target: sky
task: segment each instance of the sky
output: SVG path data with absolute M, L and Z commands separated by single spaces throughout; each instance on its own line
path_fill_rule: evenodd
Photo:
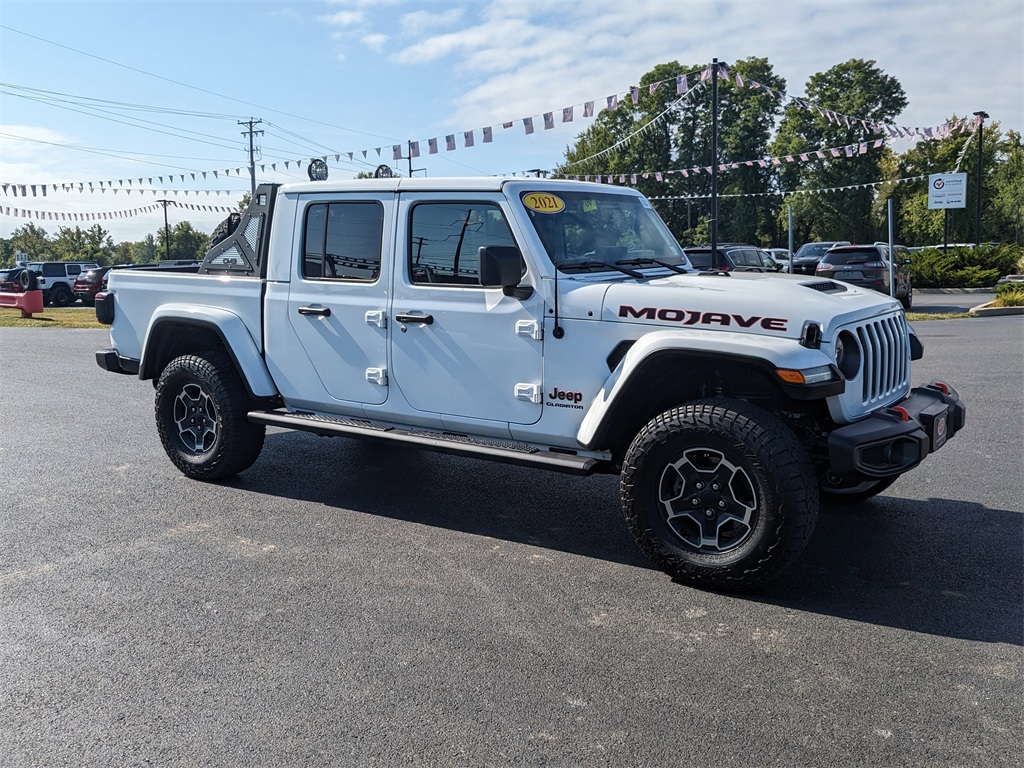
M 624 98 L 647 71 L 671 61 L 690 66 L 763 57 L 784 80 L 789 96 L 803 96 L 808 78 L 851 59 L 866 59 L 901 83 L 909 103 L 896 125 L 930 128 L 983 109 L 1004 130 L 1024 131 L 1024 0 L 833 0 L 805 1 L 579 0 L 479 0 L 471 2 L 392 0 L 50 2 L 46 0 L 0 0 L 0 238 L 30 222 L 54 236 L 61 226 L 89 228 L 98 222 L 117 242 L 140 239 L 164 226 L 184 220 L 208 233 L 249 190 L 247 122 L 254 121 L 258 182 L 305 181 L 308 158 L 328 156 L 330 179 L 346 179 L 386 163 L 404 175 L 453 176 L 510 175 L 555 167 L 591 120 L 582 117 L 584 103 L 594 101 L 598 112 L 611 94 Z M 395 161 L 393 145 L 420 141 L 420 157 Z M 527 135 L 522 121 L 532 116 L 536 132 Z M 542 115 L 554 113 L 553 128 L 544 129 Z M 573 122 L 562 122 L 564 108 L 574 107 Z M 456 135 L 456 150 L 446 150 L 448 134 Z M 438 153 L 427 153 L 431 138 L 439 140 Z M 493 141 L 484 143 L 482 128 L 491 127 Z M 474 145 L 465 147 L 465 133 L 473 131 Z

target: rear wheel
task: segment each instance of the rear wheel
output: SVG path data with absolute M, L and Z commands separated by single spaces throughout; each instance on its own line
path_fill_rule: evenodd
M 913 300 L 912 288 L 908 287 L 907 292 L 905 296 L 899 299 L 902 305 L 905 310 L 909 310 L 912 306 Z
M 50 300 L 54 307 L 67 307 L 77 299 L 66 285 L 58 284 L 50 290 Z
M 798 556 L 813 532 L 819 506 L 817 486 L 806 452 L 791 431 L 771 413 L 741 401 L 715 399 L 695 402 L 663 413 L 645 426 L 626 453 L 619 490 L 626 522 L 641 548 L 654 562 L 673 577 L 698 586 L 734 591 L 752 588 L 778 572 Z
M 257 458 L 264 443 L 265 427 L 248 422 L 247 415 L 252 403 L 230 357 L 219 351 L 208 351 L 199 354 L 182 356 L 172 360 L 164 370 L 157 384 L 155 411 L 159 435 L 168 456 L 180 471 L 193 479 L 212 480 L 229 477 L 251 466 Z

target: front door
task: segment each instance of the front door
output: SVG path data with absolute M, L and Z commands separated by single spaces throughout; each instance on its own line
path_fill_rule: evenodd
M 394 382 L 413 409 L 423 412 L 462 419 L 477 419 L 524 424 L 536 423 L 542 412 L 542 326 L 544 303 L 538 292 L 517 298 L 504 295 L 501 289 L 480 287 L 478 250 L 483 246 L 517 246 L 501 194 L 454 194 L 448 200 L 432 195 L 403 194 L 400 202 L 392 309 L 392 366 Z M 533 278 L 524 274 L 524 286 Z

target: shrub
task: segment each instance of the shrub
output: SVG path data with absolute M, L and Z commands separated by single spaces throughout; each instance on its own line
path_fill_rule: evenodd
M 913 254 L 911 267 L 914 285 L 921 288 L 964 287 L 993 287 L 1000 277 L 1017 272 L 1024 254 L 1024 249 L 1015 245 L 978 246 L 950 248 L 945 251 L 941 248 L 927 248 Z
M 1024 306 L 1024 283 L 1008 283 L 997 286 L 996 291 L 996 297 L 994 305 L 1000 307 L 1013 307 Z

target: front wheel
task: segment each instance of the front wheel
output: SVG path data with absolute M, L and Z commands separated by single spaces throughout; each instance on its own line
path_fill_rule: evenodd
M 620 482 L 620 494 L 626 522 L 642 550 L 660 567 L 678 580 L 702 587 L 732 591 L 748 590 L 775 574 L 797 557 L 813 532 L 819 505 L 817 485 L 807 453 L 791 431 L 772 414 L 742 401 L 716 399 L 698 401 L 663 413 L 645 426 L 627 451 Z
M 157 384 L 155 409 L 158 431 L 165 450 L 174 465 L 186 476 L 200 480 L 214 480 L 232 476 L 252 465 L 261 451 L 265 436 L 265 426 L 249 423 L 247 416 L 251 402 L 239 375 L 229 357 L 221 351 L 209 351 L 194 355 L 186 355 L 173 359 L 163 371 Z
M 913 301 L 913 295 L 912 288 L 908 287 L 907 292 L 905 296 L 900 298 L 899 300 L 905 311 L 911 309 Z

